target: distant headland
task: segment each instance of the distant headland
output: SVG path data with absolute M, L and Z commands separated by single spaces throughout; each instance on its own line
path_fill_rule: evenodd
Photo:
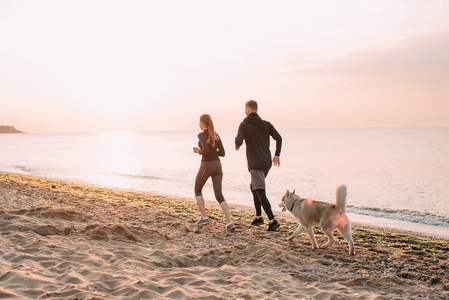
M 10 126 L 0 125 L 0 134 L 5 133 L 26 133 L 21 131 L 20 131 L 16 129 L 12 126 Z

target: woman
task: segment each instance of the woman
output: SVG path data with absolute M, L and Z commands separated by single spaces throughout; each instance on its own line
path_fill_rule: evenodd
M 204 225 L 209 223 L 209 219 L 207 216 L 205 209 L 205 203 L 202 194 L 202 189 L 210 176 L 212 179 L 213 187 L 216 199 L 221 206 L 227 221 L 226 231 L 231 232 L 236 228 L 231 219 L 229 208 L 222 193 L 222 182 L 223 176 L 222 167 L 219 156 L 225 157 L 225 151 L 221 140 L 219 136 L 216 132 L 210 115 L 204 114 L 200 116 L 200 121 L 199 125 L 202 131 L 198 136 L 199 141 L 198 143 L 199 147 L 194 147 L 193 149 L 194 153 L 197 153 L 202 156 L 201 165 L 195 180 L 195 196 L 202 216 L 195 225 L 199 226 Z

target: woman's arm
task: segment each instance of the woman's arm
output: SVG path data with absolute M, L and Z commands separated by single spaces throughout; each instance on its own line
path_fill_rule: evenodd
M 198 135 L 200 146 L 199 154 L 202 155 L 207 155 L 210 151 L 209 144 L 208 146 L 207 141 L 204 135 L 200 134 Z
M 220 138 L 216 141 L 217 144 L 218 156 L 224 157 L 225 155 L 225 150 L 222 142 Z

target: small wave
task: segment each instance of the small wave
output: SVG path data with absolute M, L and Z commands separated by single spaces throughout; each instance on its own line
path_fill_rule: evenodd
M 136 179 L 140 179 L 156 181 L 175 182 L 182 182 L 180 183 L 189 182 L 190 184 L 190 181 L 186 181 L 186 178 L 181 176 L 164 176 L 146 175 L 132 174 L 118 173 L 114 172 L 116 173 L 112 173 L 112 175 L 119 176 L 127 178 Z
M 13 167 L 16 169 L 19 169 L 21 173 L 31 174 L 33 171 L 33 170 L 24 166 L 18 165 Z
M 449 219 L 442 216 L 429 213 L 421 212 L 406 210 L 397 210 L 377 208 L 368 207 L 364 207 L 364 208 L 348 206 L 348 212 L 357 214 L 390 219 L 423 224 L 436 226 L 449 227 Z
M 162 177 L 153 176 L 145 175 L 130 174 L 118 173 L 114 172 L 113 175 L 125 177 L 132 178 L 150 179 L 151 180 L 164 180 L 164 178 Z

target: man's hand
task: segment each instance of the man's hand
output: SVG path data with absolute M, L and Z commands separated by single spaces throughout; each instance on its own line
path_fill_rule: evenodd
M 274 166 L 280 166 L 280 157 L 278 156 L 274 156 L 273 159 Z
M 193 152 L 195 153 L 199 153 L 199 150 L 201 150 L 197 147 L 193 147 Z

